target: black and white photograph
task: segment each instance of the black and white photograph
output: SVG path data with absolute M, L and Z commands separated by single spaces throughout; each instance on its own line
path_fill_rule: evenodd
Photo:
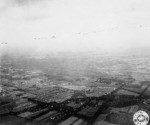
M 0 125 L 150 125 L 150 0 L 0 0 Z

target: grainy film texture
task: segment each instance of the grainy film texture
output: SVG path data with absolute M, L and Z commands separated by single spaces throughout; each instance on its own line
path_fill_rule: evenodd
M 149 125 L 150 107 L 150 17 L 150 0 L 0 0 L 0 89 L 0 125 Z

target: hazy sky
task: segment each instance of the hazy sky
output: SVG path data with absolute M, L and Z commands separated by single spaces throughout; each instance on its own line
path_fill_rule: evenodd
M 4 47 L 9 46 L 13 46 L 22 48 L 25 47 L 35 47 L 37 51 L 83 51 L 100 50 L 113 51 L 125 49 L 135 47 L 144 47 L 150 46 L 150 0 L 0 0 L 0 27 L 1 41 L 9 43 Z M 2 43 L 1 46 L 5 46 Z

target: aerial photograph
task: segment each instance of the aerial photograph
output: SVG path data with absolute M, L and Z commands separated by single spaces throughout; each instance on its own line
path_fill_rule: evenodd
M 150 37 L 150 0 L 0 0 L 0 125 L 150 125 Z

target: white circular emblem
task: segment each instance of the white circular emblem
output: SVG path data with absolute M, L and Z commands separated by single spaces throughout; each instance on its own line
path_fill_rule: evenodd
M 133 121 L 135 125 L 147 125 L 149 121 L 149 115 L 144 111 L 137 111 L 134 115 L 133 117 Z

